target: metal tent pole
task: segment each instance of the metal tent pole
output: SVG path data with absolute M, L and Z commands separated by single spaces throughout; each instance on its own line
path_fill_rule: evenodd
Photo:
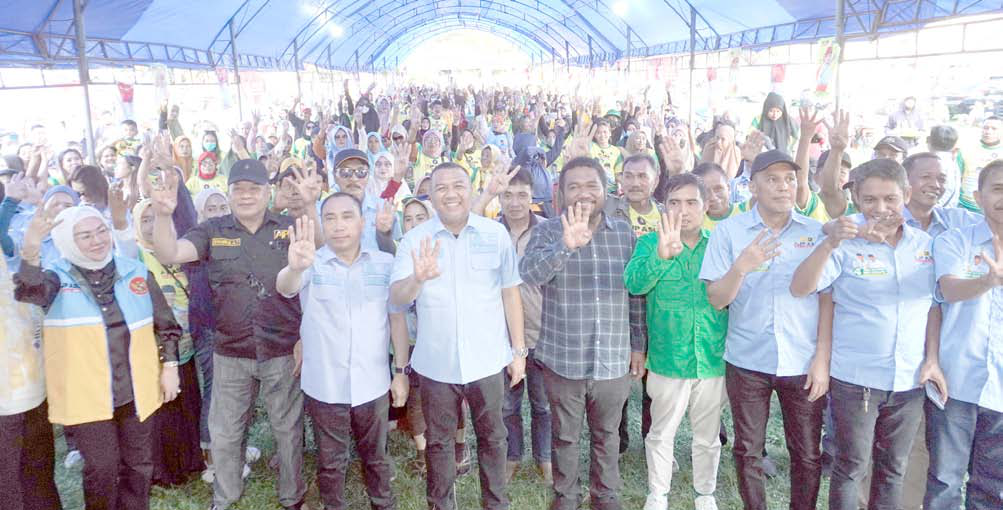
M 300 71 L 300 62 L 298 53 L 299 45 L 297 40 L 294 40 L 294 46 L 293 44 L 294 53 L 293 51 L 294 60 L 295 72 L 297 88 L 297 95 L 302 98 L 302 91 Z
M 89 73 L 86 52 L 85 32 L 82 0 L 73 0 L 74 22 L 78 63 L 79 80 L 83 91 L 84 99 L 86 127 L 86 145 L 85 150 L 89 164 L 95 164 L 96 151 L 94 147 L 95 141 L 92 121 L 91 106 L 89 94 Z
M 689 26 L 690 30 L 690 44 L 689 79 L 689 91 L 688 124 L 690 132 L 692 132 L 693 126 L 693 110 L 694 106 L 693 94 L 694 78 L 695 56 L 696 29 L 695 29 L 697 13 L 694 7 L 690 4 L 690 9 L 691 13 Z
M 835 65 L 835 76 L 833 86 L 833 90 L 835 109 L 838 111 L 840 107 L 840 86 L 841 64 L 843 57 L 843 52 L 845 41 L 845 0 L 836 0 L 836 41 L 838 53 Z
M 241 122 L 243 119 L 242 96 L 240 83 L 241 81 L 239 73 L 238 56 L 236 47 L 235 34 L 233 23 L 233 18 L 228 22 L 230 37 L 230 43 L 232 62 L 237 94 L 238 112 Z

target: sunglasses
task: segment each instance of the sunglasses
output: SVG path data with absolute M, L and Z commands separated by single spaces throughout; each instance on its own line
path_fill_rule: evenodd
M 394 136 L 393 139 L 395 141 L 400 141 L 404 140 L 404 137 L 402 136 Z
M 358 179 L 362 179 L 368 177 L 369 173 L 369 168 L 359 167 L 357 168 L 339 168 L 338 173 L 339 177 L 344 178 L 349 178 L 354 177 Z

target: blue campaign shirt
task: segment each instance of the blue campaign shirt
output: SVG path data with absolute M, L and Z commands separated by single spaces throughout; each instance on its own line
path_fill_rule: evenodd
M 747 163 L 743 160 L 740 165 L 738 175 L 732 179 L 729 185 L 729 199 L 732 204 L 740 204 L 750 199 L 752 195 L 750 188 L 751 179 L 746 171 Z
M 983 221 L 984 217 L 980 214 L 963 209 L 954 207 L 945 207 L 935 206 L 931 212 L 931 223 L 926 231 L 933 239 L 945 232 L 953 228 L 960 228 L 971 225 L 977 224 Z M 921 223 L 915 219 L 907 207 L 903 207 L 903 216 L 907 224 L 918 229 L 922 229 Z
M 389 305 L 389 280 L 393 263 L 392 255 L 373 249 L 362 248 L 358 258 L 350 265 L 341 261 L 327 245 L 317 251 L 314 264 L 303 273 L 299 295 L 303 313 L 301 332 L 303 359 L 301 389 L 312 398 L 330 404 L 348 404 L 356 406 L 369 402 L 385 394 L 391 385 L 388 359 L 390 342 L 389 313 L 404 313 L 404 309 Z
M 998 412 L 1003 412 L 1003 321 L 1003 288 L 997 287 L 971 300 L 953 303 L 942 303 L 943 317 L 940 341 L 940 363 L 947 379 L 950 397 Z M 983 253 L 993 257 L 992 234 L 985 221 L 979 224 L 951 230 L 934 241 L 934 255 L 937 281 L 947 275 L 958 278 L 973 279 L 985 275 L 989 268 L 982 259 Z
M 818 287 L 819 292 L 830 288 L 835 302 L 832 352 L 830 374 L 841 381 L 884 391 L 905 391 L 919 386 L 919 370 L 924 357 L 927 315 L 934 301 L 935 285 L 931 235 L 917 228 L 904 224 L 902 236 L 894 248 L 886 243 L 875 243 L 860 239 L 845 240 L 833 251 L 825 265 Z
M 780 234 L 780 255 L 745 276 L 738 294 L 729 307 L 729 322 L 724 359 L 731 364 L 745 369 L 782 376 L 802 375 L 806 373 L 815 350 L 817 338 L 818 308 L 818 296 L 794 297 L 789 290 L 794 271 L 813 250 L 823 236 L 820 223 L 792 211 L 791 218 Z M 742 251 L 766 228 L 755 205 L 752 210 L 721 221 L 711 235 L 698 278 L 707 281 L 716 281 L 724 276 Z
M 516 252 L 510 236 L 502 224 L 472 213 L 465 228 L 456 237 L 446 229 L 437 216 L 415 227 L 405 235 L 398 247 L 390 282 L 403 280 L 413 274 L 412 250 L 419 253 L 422 240 L 428 238 L 441 243 L 438 261 L 440 276 L 424 282 L 416 300 L 418 321 L 417 340 L 411 360 L 413 369 L 425 377 L 448 384 L 464 384 L 496 374 L 512 361 L 512 355 L 502 299 L 502 289 L 516 287 L 523 282 L 519 276 Z

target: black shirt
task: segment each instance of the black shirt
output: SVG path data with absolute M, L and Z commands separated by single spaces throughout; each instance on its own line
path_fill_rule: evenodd
M 255 233 L 251 233 L 231 215 L 210 219 L 191 230 L 183 237 L 194 244 L 200 260 L 206 262 L 216 320 L 215 331 L 215 352 L 225 356 L 266 360 L 291 354 L 294 345 L 299 339 L 301 310 L 298 298 L 287 299 L 275 291 L 278 272 L 287 264 L 288 230 L 294 223 L 294 219 L 266 211 L 262 225 Z
M 100 308 L 105 326 L 112 374 L 112 386 L 113 404 L 116 408 L 129 403 L 134 399 L 129 361 L 129 348 L 131 336 L 123 313 L 114 296 L 114 285 L 118 277 L 114 260 L 100 270 L 87 270 L 74 266 L 71 272 L 83 289 L 87 287 Z M 154 276 L 148 271 L 146 281 L 153 307 L 154 329 L 160 352 L 160 362 L 177 361 L 177 343 L 182 334 L 182 329 L 177 323 Z M 14 277 L 16 300 L 41 306 L 46 312 L 60 291 L 61 284 L 58 274 L 23 262 L 20 271 Z

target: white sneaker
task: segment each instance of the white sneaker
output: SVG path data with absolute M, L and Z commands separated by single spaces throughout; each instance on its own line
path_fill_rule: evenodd
M 718 510 L 715 497 L 711 495 L 700 495 L 695 500 L 695 510 Z
M 245 450 L 245 461 L 250 464 L 250 463 L 254 463 L 259 460 L 261 456 L 261 451 L 257 448 L 252 446 L 248 446 Z
M 64 468 L 68 469 L 72 468 L 81 462 L 83 458 L 79 451 L 73 450 L 68 452 L 65 458 L 64 463 Z
M 667 496 L 661 496 L 656 494 L 650 493 L 647 496 L 643 509 L 644 510 L 667 510 L 668 506 Z
M 248 464 L 244 464 L 242 472 L 242 479 L 246 479 L 251 473 L 251 469 L 249 465 Z

